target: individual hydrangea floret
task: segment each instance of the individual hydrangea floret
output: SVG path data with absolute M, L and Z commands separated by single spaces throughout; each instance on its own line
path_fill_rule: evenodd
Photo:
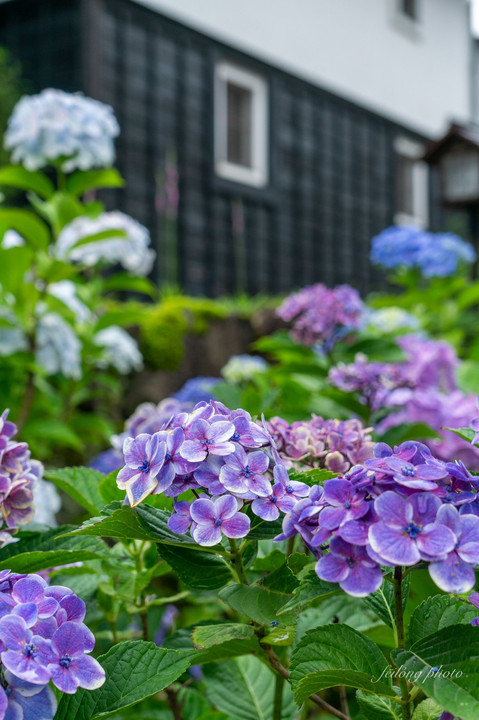
M 397 269 L 418 270 L 425 278 L 440 277 L 448 277 L 457 273 L 461 265 L 468 265 L 475 261 L 476 254 L 471 244 L 451 233 L 430 233 L 416 227 L 404 226 L 394 226 L 388 228 L 372 239 L 371 261 L 387 269 Z
M 310 487 L 305 483 L 290 480 L 287 471 L 278 455 L 273 439 L 265 427 L 253 421 L 249 413 L 241 409 L 232 411 L 216 401 L 198 403 L 190 412 L 178 412 L 168 419 L 160 430 L 153 434 L 145 433 L 124 440 L 124 465 L 117 477 L 117 485 L 126 491 L 129 503 L 133 506 L 138 505 L 150 494 L 162 493 L 175 499 L 168 525 L 171 531 L 180 534 L 190 533 L 195 542 L 201 545 L 216 545 L 223 535 L 231 539 L 245 537 L 249 531 L 251 515 L 270 521 L 277 519 L 280 513 L 288 512 L 309 494 Z M 193 494 L 196 499 L 192 501 L 181 498 L 186 493 Z
M 39 319 L 37 328 L 36 345 L 36 360 L 49 376 L 58 374 L 78 380 L 82 377 L 81 358 L 82 345 L 72 326 L 56 313 L 48 312 Z
M 50 680 L 62 692 L 73 694 L 79 687 L 91 690 L 97 689 L 104 683 L 105 673 L 102 667 L 90 654 L 94 648 L 95 642 L 93 635 L 83 622 L 85 615 L 85 603 L 67 587 L 50 585 L 39 575 L 21 575 L 5 570 L 0 572 L 0 655 L 3 679 L 0 688 L 0 716 L 13 720 L 34 717 L 43 720 L 52 720 L 56 710 L 56 698 L 48 684 Z
M 360 328 L 363 321 L 364 306 L 358 292 L 346 284 L 330 289 L 322 284 L 316 284 L 304 288 L 286 298 L 277 311 L 278 316 L 285 321 L 293 323 L 291 334 L 296 341 L 306 345 L 315 347 L 323 352 L 329 352 L 336 342 L 352 331 Z
M 58 163 L 65 172 L 71 172 L 76 169 L 87 170 L 96 167 L 110 167 L 115 159 L 114 139 L 119 133 L 119 127 L 111 107 L 98 101 L 79 94 L 72 94 L 54 89 L 47 89 L 36 95 L 22 97 L 15 107 L 9 120 L 4 139 L 4 147 L 12 153 L 12 162 L 24 164 L 27 169 L 34 170 Z
M 150 273 L 154 263 L 155 253 L 150 247 L 150 235 L 148 229 L 129 216 L 119 211 L 104 212 L 96 218 L 90 218 L 86 216 L 78 217 L 63 228 L 59 235 L 53 250 L 55 256 L 62 260 L 67 260 L 89 266 L 94 266 L 100 263 L 112 265 L 119 264 L 129 272 L 143 277 Z M 119 231 L 118 235 L 79 244 L 81 240 L 107 232 Z

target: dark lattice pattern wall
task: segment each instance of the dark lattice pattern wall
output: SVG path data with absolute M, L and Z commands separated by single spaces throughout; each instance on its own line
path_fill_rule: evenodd
M 365 291 L 378 282 L 368 261 L 370 238 L 392 222 L 394 214 L 395 160 L 393 145 L 395 137 L 408 131 L 385 119 L 241 53 L 128 0 L 81 0 L 84 91 L 113 105 L 123 130 L 117 144 L 119 165 L 127 180 L 127 189 L 107 194 L 108 205 L 118 206 L 148 226 L 161 253 L 164 240 L 163 224 L 155 209 L 155 176 L 163 170 L 168 153 L 176 152 L 180 179 L 180 199 L 178 225 L 179 273 L 184 290 L 196 294 L 218 295 L 244 289 L 250 292 L 283 292 L 317 280 L 332 284 L 348 282 Z M 225 57 L 263 73 L 271 89 L 271 185 L 265 190 L 256 190 L 215 178 L 213 166 L 213 74 L 215 61 Z M 71 53 L 80 47 L 71 31 L 63 36 L 65 61 L 54 67 L 52 41 L 36 37 L 26 56 L 25 67 L 37 86 L 55 84 L 70 90 L 78 87 L 80 66 Z M 36 26 L 38 34 L 41 27 L 64 27 L 69 12 L 79 21 L 72 1 L 42 0 L 36 14 L 0 32 L 0 39 L 17 47 Z M 242 203 L 245 230 L 239 238 L 233 231 L 233 206 Z M 8 4 L 32 8 L 32 0 L 18 0 Z M 36 58 L 44 56 L 42 69 L 34 67 Z M 246 276 L 246 289 L 240 281 Z

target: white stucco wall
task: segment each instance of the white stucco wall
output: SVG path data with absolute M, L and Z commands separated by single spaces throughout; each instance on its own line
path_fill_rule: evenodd
M 263 59 L 428 135 L 435 136 L 442 132 L 451 118 L 466 122 L 470 117 L 470 67 L 469 6 L 467 0 L 420 0 L 421 19 L 416 32 L 409 32 L 397 22 L 396 0 L 137 0 L 193 27 Z

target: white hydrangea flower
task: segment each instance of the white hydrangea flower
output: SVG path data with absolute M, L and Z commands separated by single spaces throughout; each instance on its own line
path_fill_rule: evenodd
M 14 230 L 8 229 L 4 234 L 1 244 L 2 248 L 9 249 L 15 247 L 20 247 L 25 245 L 25 241 L 23 237 Z
M 58 159 L 63 159 L 62 168 L 66 173 L 76 169 L 85 170 L 96 167 L 110 167 L 115 159 L 114 139 L 119 133 L 119 126 L 111 107 L 81 94 L 71 94 L 55 89 L 46 89 L 39 94 L 22 97 L 12 112 L 4 138 L 4 148 L 12 152 L 12 163 L 23 163 L 28 170 L 35 170 L 50 165 Z
M 82 375 L 81 364 L 81 343 L 71 326 L 57 313 L 49 312 L 42 316 L 38 323 L 36 340 L 37 344 L 36 357 L 37 363 L 42 366 L 48 375 L 60 373 L 66 377 L 70 377 L 74 379 L 80 379 Z
M 140 371 L 143 366 L 143 358 L 136 342 L 124 329 L 118 326 L 113 325 L 99 331 L 94 337 L 94 343 L 98 346 L 104 348 L 103 357 L 99 362 L 97 367 L 104 368 L 110 366 L 115 368 L 122 374 L 127 374 L 133 370 Z
M 397 305 L 378 309 L 372 309 L 368 311 L 364 322 L 371 328 L 386 333 L 392 333 L 403 330 L 416 330 L 420 328 L 419 319 Z
M 55 283 L 51 283 L 48 287 L 49 294 L 55 297 L 65 304 L 75 315 L 76 320 L 81 323 L 89 322 L 92 318 L 92 314 L 88 307 L 77 297 L 75 283 L 69 280 L 63 280 Z
M 93 266 L 101 261 L 112 264 L 120 264 L 129 272 L 143 276 L 148 275 L 152 268 L 155 256 L 154 251 L 149 248 L 150 242 L 149 230 L 129 216 L 119 211 L 105 212 L 95 219 L 84 216 L 77 218 L 63 228 L 57 240 L 54 250 L 55 256 L 63 260 L 69 260 L 89 266 Z M 101 240 L 91 242 L 75 247 L 78 242 L 84 238 L 110 230 L 118 230 L 124 232 L 126 236 L 111 237 Z
M 250 380 L 255 374 L 267 371 L 267 363 L 262 357 L 245 354 L 242 355 L 232 356 L 221 370 L 222 375 L 228 382 L 237 383 Z

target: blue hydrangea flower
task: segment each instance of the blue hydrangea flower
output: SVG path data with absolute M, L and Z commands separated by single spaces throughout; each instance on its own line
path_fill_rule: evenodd
M 12 152 L 12 163 L 23 163 L 28 170 L 36 170 L 61 160 L 64 172 L 71 172 L 76 169 L 87 170 L 96 167 L 111 167 L 115 158 L 114 139 L 119 133 L 119 127 L 111 107 L 80 94 L 72 94 L 54 89 L 47 89 L 39 94 L 22 97 L 15 107 L 9 120 L 4 139 L 4 147 Z

